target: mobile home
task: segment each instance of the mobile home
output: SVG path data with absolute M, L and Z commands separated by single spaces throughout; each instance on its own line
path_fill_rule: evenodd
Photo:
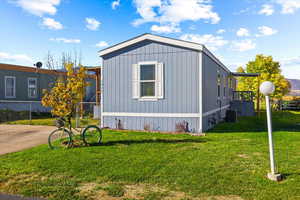
M 102 66 L 101 81 L 101 127 L 120 128 L 135 130 L 149 130 L 167 132 L 178 131 L 179 128 L 189 132 L 201 133 L 209 129 L 222 120 L 230 106 L 235 88 L 236 82 L 230 70 L 215 57 L 204 45 L 150 34 L 144 34 L 100 51 L 99 52 L 103 62 Z

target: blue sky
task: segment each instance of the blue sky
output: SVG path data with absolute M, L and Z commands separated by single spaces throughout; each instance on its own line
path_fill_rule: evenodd
M 300 0 L 158 0 L 90 0 L 86 1 L 80 0 L 0 0 L 0 62 L 25 65 L 29 66 L 38 61 L 44 61 L 48 51 L 58 58 L 64 52 L 81 52 L 83 65 L 95 66 L 100 64 L 100 59 L 97 54 L 98 50 L 146 32 L 171 37 L 188 40 L 205 44 L 219 59 L 233 71 L 239 66 L 243 65 L 260 53 L 273 56 L 275 60 L 280 61 L 284 75 L 289 78 L 300 78 Z

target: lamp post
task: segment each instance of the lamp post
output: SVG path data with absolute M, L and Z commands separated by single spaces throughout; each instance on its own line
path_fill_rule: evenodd
M 267 117 L 268 131 L 269 147 L 270 157 L 270 161 L 271 173 L 267 173 L 269 174 L 267 175 L 269 179 L 274 181 L 278 181 L 282 180 L 282 175 L 276 172 L 276 169 L 274 155 L 274 148 L 272 134 L 272 124 L 271 111 L 270 100 L 269 95 L 273 93 L 275 89 L 275 87 L 273 83 L 269 81 L 264 81 L 260 86 L 260 91 L 264 96 L 265 94 L 266 105 Z

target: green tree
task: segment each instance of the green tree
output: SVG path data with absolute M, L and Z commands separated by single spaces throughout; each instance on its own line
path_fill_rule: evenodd
M 241 73 L 260 73 L 260 77 L 239 77 L 238 80 L 238 87 L 237 87 L 239 91 L 253 91 L 255 95 L 256 99 L 258 97 L 261 101 L 262 95 L 257 95 L 257 87 L 258 89 L 260 83 L 264 81 L 269 81 L 273 82 L 276 88 L 274 94 L 271 96 L 276 99 L 282 99 L 283 96 L 289 92 L 290 88 L 290 84 L 281 73 L 280 64 L 279 62 L 274 61 L 272 56 L 267 56 L 260 54 L 258 55 L 257 55 L 254 61 L 251 61 L 247 63 L 246 68 L 244 68 L 240 67 L 236 70 Z

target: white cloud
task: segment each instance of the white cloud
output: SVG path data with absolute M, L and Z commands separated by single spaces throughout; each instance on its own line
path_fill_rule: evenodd
M 276 0 L 276 4 L 277 3 L 282 6 L 282 8 L 281 13 L 284 14 L 294 14 L 299 8 L 300 10 L 300 0 Z
M 250 36 L 250 33 L 248 29 L 244 28 L 240 28 L 236 33 L 237 36 L 242 37 Z
M 246 40 L 237 41 L 233 41 L 232 44 L 232 48 L 234 51 L 238 51 L 242 52 L 254 49 L 256 48 L 256 44 L 251 40 L 250 39 L 246 39 Z
M 58 6 L 60 4 L 61 0 L 17 0 L 13 2 L 15 3 L 15 4 L 31 14 L 36 15 L 41 17 L 46 14 L 55 15 L 57 11 L 56 6 Z
M 178 24 L 184 21 L 188 21 L 188 20 L 192 21 L 205 20 L 210 23 L 215 24 L 219 22 L 220 18 L 218 14 L 213 11 L 213 7 L 210 0 L 150 0 L 134 0 L 134 3 L 137 9 L 137 11 L 141 18 L 134 21 L 133 25 L 137 26 L 138 25 L 149 22 L 157 22 L 162 24 L 173 23 Z
M 219 29 L 216 33 L 218 34 L 222 34 L 226 32 L 226 30 L 224 29 Z
M 116 0 L 114 1 L 113 1 L 111 5 L 112 9 L 114 9 L 114 10 L 118 7 L 120 6 L 120 0 Z
M 274 13 L 274 9 L 272 5 L 267 4 L 263 4 L 265 5 L 262 5 L 262 8 L 259 12 L 259 14 L 269 16 L 273 14 Z
M 92 31 L 98 30 L 99 26 L 100 26 L 101 22 L 98 21 L 94 18 L 86 18 L 85 20 L 87 24 L 86 23 L 86 27 L 90 30 L 94 30 Z
M 239 15 L 247 13 L 249 13 L 251 9 L 250 8 L 250 7 L 243 9 L 237 12 L 232 13 L 235 15 Z
M 256 35 L 257 37 L 266 36 L 270 36 L 276 34 L 278 31 L 274 29 L 270 28 L 272 27 L 264 26 L 260 26 L 262 27 L 258 27 L 259 32 L 260 33 Z
M 300 56 L 297 57 L 286 59 L 281 60 L 281 64 L 285 65 L 285 66 L 300 65 Z
M 107 42 L 103 41 L 101 41 L 97 43 L 96 46 L 97 47 L 101 48 L 109 46 Z
M 13 55 L 8 53 L 2 52 L 0 52 L 0 60 L 4 60 L 12 62 L 12 61 L 15 62 L 20 62 L 33 63 L 33 59 L 30 57 L 24 54 L 17 54 Z
M 226 40 L 224 40 L 222 36 L 216 36 L 209 34 L 202 35 L 196 34 L 185 34 L 181 36 L 180 39 L 184 40 L 198 43 L 202 44 L 206 46 L 211 50 L 214 51 L 223 46 L 227 44 L 229 42 Z
M 63 26 L 60 22 L 56 21 L 52 18 L 43 18 L 43 20 L 42 25 L 47 27 L 49 29 L 55 30 L 59 30 L 63 29 Z
M 168 25 L 152 25 L 151 30 L 152 31 L 158 33 L 163 33 L 167 34 L 170 33 L 174 33 L 181 32 L 181 29 L 175 24 L 172 24 Z
M 74 39 L 60 38 L 52 38 L 49 40 L 53 41 L 67 43 L 77 43 L 77 44 L 81 42 L 81 40 L 79 39 Z

